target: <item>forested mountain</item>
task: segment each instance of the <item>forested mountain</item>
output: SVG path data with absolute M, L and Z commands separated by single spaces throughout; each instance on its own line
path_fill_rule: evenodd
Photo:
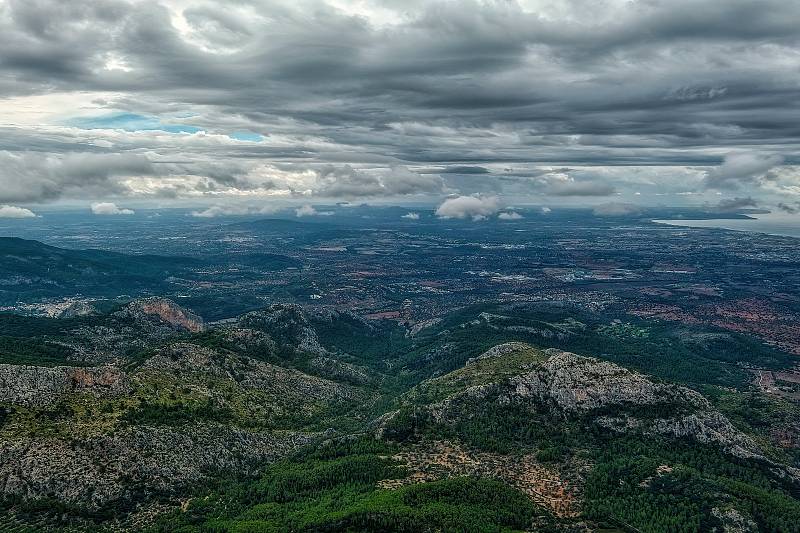
M 215 270 L 237 268 L 267 272 L 298 266 L 298 262 L 284 255 L 259 252 L 220 257 L 214 256 L 195 257 L 148 254 L 127 254 L 95 249 L 74 250 L 50 246 L 37 241 L 6 237 L 0 237 L 0 305 L 12 305 L 21 300 L 74 297 L 93 298 L 114 298 L 118 296 L 157 295 L 184 291 L 189 283 L 201 282 L 213 272 L 217 280 L 225 278 L 224 274 Z

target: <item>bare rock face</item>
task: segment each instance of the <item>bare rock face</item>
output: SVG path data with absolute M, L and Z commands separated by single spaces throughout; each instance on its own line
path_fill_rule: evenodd
M 184 375 L 188 373 L 200 372 L 207 375 L 220 377 L 229 375 L 229 370 L 225 368 L 226 357 L 212 349 L 189 343 L 176 343 L 159 348 L 156 354 L 146 360 L 139 370 L 154 370 L 167 372 L 176 375 Z
M 69 427 L 46 433 L 6 431 L 0 434 L 0 495 L 32 499 L 52 497 L 60 501 L 95 509 L 124 502 L 150 501 L 160 495 L 170 496 L 219 473 L 252 474 L 269 462 L 309 443 L 314 436 L 297 431 L 244 427 L 234 423 L 200 420 L 189 423 L 136 423 L 117 418 L 111 426 L 91 426 L 85 432 L 71 433 Z M 341 401 L 355 402 L 364 400 L 364 394 L 357 388 L 231 353 L 218 351 L 186 342 L 178 342 L 158 348 L 155 354 L 127 373 L 116 367 L 41 367 L 0 365 L 0 403 L 29 408 L 48 408 L 63 400 L 75 400 L 77 394 L 92 394 L 107 398 L 115 394 L 132 403 L 141 394 L 152 394 L 152 385 L 168 392 L 170 387 L 181 387 L 219 402 L 260 413 L 309 412 L 318 406 Z
M 202 318 L 188 310 L 181 307 L 170 299 L 153 297 L 133 301 L 115 315 L 122 317 L 129 317 L 139 321 L 155 321 L 176 330 L 181 330 L 195 333 L 203 331 L 205 327 Z
M 81 368 L 64 366 L 52 367 L 22 366 L 18 365 L 0 364 L 0 402 L 39 407 L 55 404 L 66 395 L 76 391 L 84 391 L 101 396 L 116 396 L 128 390 L 129 381 L 125 373 L 116 367 L 110 366 Z
M 236 330 L 256 330 L 267 334 L 281 347 L 322 357 L 333 355 L 322 343 L 317 328 L 334 326 L 346 328 L 353 328 L 363 333 L 376 332 L 375 326 L 355 314 L 328 308 L 308 308 L 295 304 L 273 304 L 263 309 L 247 313 L 238 318 L 235 323 Z
M 218 328 L 216 331 L 222 334 L 224 339 L 241 351 L 246 351 L 251 350 L 263 353 L 273 353 L 277 350 L 277 346 L 275 342 L 267 333 L 252 329 L 230 327 L 232 328 Z
M 633 416 L 619 417 L 598 417 L 595 421 L 598 425 L 621 433 L 637 431 L 677 438 L 687 438 L 703 444 L 716 444 L 732 455 L 742 458 L 765 459 L 760 453 L 755 442 L 749 437 L 737 430 L 727 418 L 719 412 L 711 410 L 707 410 L 689 414 L 680 414 L 670 417 L 643 420 Z

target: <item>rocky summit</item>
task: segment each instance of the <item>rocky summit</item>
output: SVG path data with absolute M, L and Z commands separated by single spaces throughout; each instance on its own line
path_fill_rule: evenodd
M 471 416 L 471 412 L 463 406 L 475 402 L 495 402 L 499 405 L 516 405 L 535 411 L 547 410 L 548 414 L 558 419 L 580 419 L 621 433 L 630 432 L 657 433 L 718 445 L 730 453 L 742 457 L 763 458 L 755 441 L 738 430 L 699 393 L 688 388 L 669 383 L 658 383 L 641 374 L 608 362 L 555 349 L 539 350 L 522 343 L 509 343 L 495 346 L 480 356 L 467 362 L 464 368 L 420 385 L 421 397 L 430 390 L 439 390 L 444 386 L 458 386 L 446 398 L 423 407 L 436 422 L 452 424 L 458 417 Z M 496 380 L 486 380 L 499 367 L 504 371 L 493 376 Z

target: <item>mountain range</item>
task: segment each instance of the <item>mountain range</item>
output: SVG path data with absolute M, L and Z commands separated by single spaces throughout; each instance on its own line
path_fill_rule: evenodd
M 0 522 L 6 530 L 33 531 L 41 529 L 191 531 L 391 530 L 402 531 L 600 530 L 679 531 L 791 530 L 800 520 L 800 474 L 784 451 L 768 439 L 769 431 L 748 425 L 745 394 L 730 388 L 727 398 L 705 396 L 695 388 L 642 373 L 599 358 L 502 338 L 471 340 L 485 325 L 486 311 L 464 321 L 464 312 L 412 332 L 390 321 L 371 321 L 337 310 L 275 304 L 214 325 L 164 297 L 134 299 L 111 310 L 58 319 L 1 315 L 3 338 L 24 341 L 24 353 L 0 352 L 0 483 L 6 515 Z M 535 334 L 546 343 L 552 336 L 545 327 Z M 519 319 L 532 311 L 518 308 Z M 792 416 L 775 410 L 772 417 Z

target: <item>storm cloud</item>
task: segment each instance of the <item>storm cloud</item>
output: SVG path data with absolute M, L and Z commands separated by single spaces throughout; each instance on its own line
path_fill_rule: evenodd
M 800 3 L 774 0 L 537 1 L 422 0 L 413 2 L 300 0 L 296 2 L 241 0 L 234 3 L 112 0 L 6 0 L 0 8 L 0 203 L 39 203 L 73 198 L 123 202 L 129 198 L 217 200 L 222 197 L 272 199 L 386 199 L 439 203 L 449 195 L 514 197 L 515 201 L 591 202 L 614 194 L 626 202 L 710 202 L 715 192 L 733 190 L 790 204 L 800 196 L 800 31 Z M 542 180 L 549 173 L 566 173 L 571 180 Z

